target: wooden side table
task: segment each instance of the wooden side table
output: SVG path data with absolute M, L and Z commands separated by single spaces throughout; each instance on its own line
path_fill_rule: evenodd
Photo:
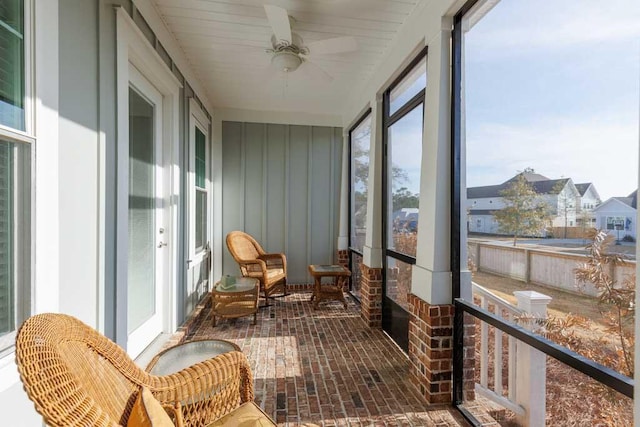
M 339 265 L 309 265 L 309 271 L 314 279 L 314 288 L 311 300 L 315 309 L 322 300 L 336 300 L 341 301 L 346 309 L 347 305 L 343 292 L 344 286 L 351 275 L 349 270 Z M 323 277 L 327 277 L 332 278 L 332 283 L 322 283 Z
M 216 317 L 229 318 L 236 318 L 246 316 L 253 314 L 253 324 L 255 325 L 257 320 L 259 285 L 259 280 L 254 278 L 246 277 L 237 277 L 235 285 L 233 287 L 225 289 L 220 286 L 220 282 L 216 283 L 211 292 L 212 300 L 212 319 L 213 327 L 216 327 Z

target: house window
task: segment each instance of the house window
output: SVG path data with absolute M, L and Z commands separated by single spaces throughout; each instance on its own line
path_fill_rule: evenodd
M 206 181 L 207 160 L 206 155 L 206 136 L 197 126 L 195 129 L 195 201 L 196 205 L 195 210 L 195 246 L 197 252 L 201 251 L 204 247 L 207 241 L 207 207 L 208 195 Z
M 624 229 L 625 219 L 624 217 L 620 217 L 608 216 L 606 222 L 606 226 L 607 230 L 620 230 Z
M 385 209 L 384 214 L 384 288 L 382 326 L 398 344 L 403 349 L 408 350 L 408 325 L 409 297 L 412 287 L 412 273 L 416 258 L 418 231 L 420 224 L 419 202 L 420 196 L 420 181 L 422 162 L 423 129 L 424 107 L 427 79 L 426 66 L 428 49 L 424 48 L 383 94 L 383 113 L 384 158 L 383 189 Z
M 210 179 L 209 173 L 210 165 L 209 132 L 210 120 L 199 105 L 192 99 L 189 105 L 191 114 L 190 127 L 190 181 L 190 210 L 191 214 L 190 221 L 190 260 L 196 265 L 200 262 L 207 249 L 209 242 L 209 229 Z
M 11 350 L 14 344 L 17 326 L 30 314 L 30 290 L 31 202 L 31 148 L 35 140 L 27 128 L 25 112 L 26 91 L 28 79 L 25 69 L 25 3 L 21 0 L 8 0 L 0 3 L 0 51 L 2 52 L 0 64 L 0 355 Z
M 369 159 L 371 143 L 371 114 L 369 110 L 360 118 L 349 132 L 350 172 L 350 240 L 349 244 L 350 258 L 350 269 L 354 274 L 351 279 L 351 292 L 359 299 L 360 289 L 359 273 L 366 233 L 367 205 L 369 169 Z
M 7 0 L 0 3 L 0 48 L 2 59 L 0 63 L 0 124 L 15 129 L 25 131 L 25 112 L 24 103 L 25 99 L 24 44 L 25 40 L 24 25 L 24 7 L 23 0 Z

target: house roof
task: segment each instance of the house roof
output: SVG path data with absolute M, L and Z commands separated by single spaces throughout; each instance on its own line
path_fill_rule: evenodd
M 637 209 L 637 189 L 636 191 L 632 193 L 626 197 L 613 197 L 611 198 L 619 201 L 633 208 Z
M 628 197 L 613 197 L 613 199 L 617 200 L 627 205 L 632 207 L 632 198 Z
M 638 190 L 636 190 L 626 197 L 632 200 L 630 200 L 630 206 L 636 209 L 637 209 L 637 202 L 638 194 Z
M 629 211 L 632 209 L 637 210 L 637 193 L 635 199 L 633 193 L 626 197 L 612 197 L 608 199 L 594 209 L 594 211 L 611 210 L 613 207 L 613 210 L 620 210 Z
M 470 199 L 497 197 L 502 197 L 501 192 L 506 189 L 522 175 L 532 186 L 538 194 L 558 194 L 567 183 L 570 178 L 551 179 L 539 174 L 528 172 L 523 172 L 519 174 L 499 185 L 495 185 L 467 188 L 467 198 Z
M 591 184 L 592 183 L 580 183 L 575 185 L 578 191 L 581 196 L 585 196 L 584 195 Z
M 397 220 L 404 221 L 417 220 L 419 216 L 419 208 L 402 208 L 392 213 L 393 220 L 399 219 Z
M 534 172 L 525 171 L 516 175 L 512 178 L 504 182 L 503 184 L 507 184 L 514 181 L 518 179 L 518 177 L 522 175 L 528 182 L 543 181 L 549 180 L 549 178 L 540 174 L 538 174 Z

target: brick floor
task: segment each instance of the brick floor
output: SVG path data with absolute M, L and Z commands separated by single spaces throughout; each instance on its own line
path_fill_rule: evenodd
M 368 328 L 361 319 L 358 305 L 349 297 L 346 311 L 339 302 L 321 303 L 317 311 L 309 304 L 310 292 L 297 292 L 286 297 L 276 299 L 272 306 L 259 311 L 257 326 L 251 325 L 252 317 L 220 321 L 214 329 L 211 325 L 210 308 L 205 305 L 178 339 L 220 338 L 235 342 L 249 359 L 254 373 L 256 402 L 281 425 L 293 426 L 305 423 L 314 423 L 325 426 L 468 426 L 463 418 L 453 407 L 445 405 L 428 405 L 411 384 L 409 378 L 409 359 L 382 331 Z

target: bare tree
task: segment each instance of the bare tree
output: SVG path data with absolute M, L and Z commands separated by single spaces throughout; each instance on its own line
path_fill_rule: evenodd
M 539 195 L 523 175 L 519 175 L 508 187 L 500 192 L 505 202 L 505 207 L 499 210 L 495 211 L 494 216 L 499 225 L 500 231 L 513 236 L 513 246 L 516 246 L 518 237 L 526 235 L 535 235 L 540 233 L 544 229 L 548 222 L 549 218 L 549 207 L 546 203 L 539 201 Z

